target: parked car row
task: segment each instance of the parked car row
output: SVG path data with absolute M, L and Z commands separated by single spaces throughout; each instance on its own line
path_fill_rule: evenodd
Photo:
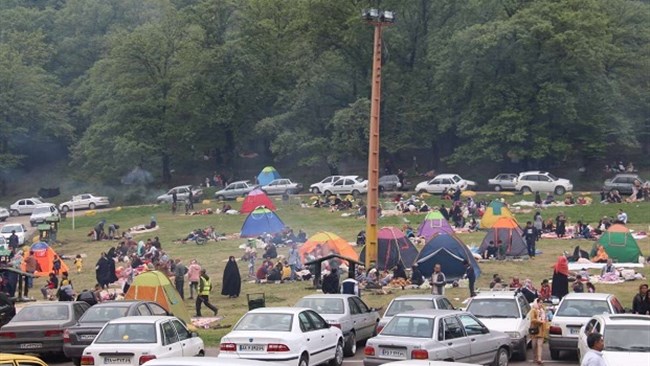
M 60 220 L 61 212 L 65 213 L 71 210 L 93 209 L 103 207 L 108 207 L 110 204 L 108 197 L 95 196 L 95 195 L 88 193 L 73 196 L 71 200 L 62 203 L 57 206 L 53 203 L 44 202 L 39 198 L 33 197 L 20 199 L 13 203 L 8 210 L 0 207 L 0 221 L 5 221 L 9 216 L 30 215 L 30 222 L 31 226 L 36 226 L 47 221 L 46 220 L 53 217 Z

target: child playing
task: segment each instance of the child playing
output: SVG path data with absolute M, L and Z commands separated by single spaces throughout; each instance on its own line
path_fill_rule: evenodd
M 77 273 L 81 273 L 83 265 L 83 260 L 80 254 L 77 254 L 74 261 L 74 264 L 77 270 Z

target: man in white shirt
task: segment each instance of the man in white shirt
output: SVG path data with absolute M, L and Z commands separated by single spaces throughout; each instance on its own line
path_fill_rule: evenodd
M 618 221 L 624 224 L 627 224 L 628 218 L 627 214 L 621 209 L 619 209 L 619 212 L 617 216 L 617 221 Z
M 603 358 L 602 351 L 604 348 L 604 339 L 602 335 L 596 332 L 595 332 L 588 335 L 587 340 L 587 344 L 590 349 L 584 356 L 581 363 L 581 366 L 607 366 Z

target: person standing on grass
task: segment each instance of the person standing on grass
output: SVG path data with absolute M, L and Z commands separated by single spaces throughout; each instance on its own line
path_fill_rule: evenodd
M 469 284 L 469 289 L 470 297 L 474 297 L 476 294 L 474 289 L 476 277 L 475 272 L 473 267 L 469 262 L 469 261 L 464 259 L 463 264 L 465 268 L 465 276 L 468 280 Z
M 190 299 L 194 299 L 196 294 L 198 296 L 198 289 L 200 278 L 200 276 L 202 269 L 195 258 L 190 263 L 188 270 L 188 279 L 190 283 Z
M 223 281 L 221 294 L 224 295 L 229 296 L 229 298 L 235 298 L 239 297 L 241 290 L 241 277 L 235 256 L 230 256 L 224 270 L 223 277 Z
M 196 317 L 202 317 L 201 312 L 201 307 L 204 303 L 209 309 L 213 311 L 215 317 L 218 312 L 218 308 L 209 302 L 209 295 L 212 289 L 211 281 L 207 274 L 205 269 L 201 269 L 200 273 L 198 294 L 195 305 L 196 309 Z
M 535 246 L 537 238 L 536 228 L 532 225 L 531 221 L 528 221 L 524 230 L 524 236 L 527 246 L 528 255 L 531 259 L 535 259 L 536 250 Z
M 174 262 L 175 264 L 173 272 L 175 280 L 175 286 L 181 297 L 184 301 L 184 288 L 185 276 L 188 272 L 188 268 L 180 261 L 182 260 L 177 258 Z
M 435 264 L 434 268 L 434 272 L 431 278 L 432 294 L 436 295 L 444 295 L 444 289 L 446 282 L 446 278 L 444 274 L 441 270 L 441 264 Z
M 568 287 L 568 275 L 569 277 L 568 261 L 566 257 L 563 255 L 558 257 L 558 259 L 554 267 L 554 271 L 552 279 L 552 288 L 551 295 L 556 297 L 561 300 L 569 292 Z
M 604 339 L 602 335 L 597 332 L 593 332 L 587 336 L 587 343 L 589 350 L 584 356 L 581 363 L 581 366 L 607 366 L 607 365 L 603 357 L 602 351 L 604 348 Z

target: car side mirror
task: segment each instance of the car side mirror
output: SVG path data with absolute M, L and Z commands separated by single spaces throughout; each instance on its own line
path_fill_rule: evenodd
M 191 334 L 191 338 L 194 338 L 199 337 L 198 333 L 196 332 L 192 332 Z
M 368 309 L 368 312 L 373 312 L 378 310 L 373 307 L 372 307 Z
M 483 329 L 482 327 L 482 334 L 488 334 L 490 333 L 489 329 L 484 327 Z

